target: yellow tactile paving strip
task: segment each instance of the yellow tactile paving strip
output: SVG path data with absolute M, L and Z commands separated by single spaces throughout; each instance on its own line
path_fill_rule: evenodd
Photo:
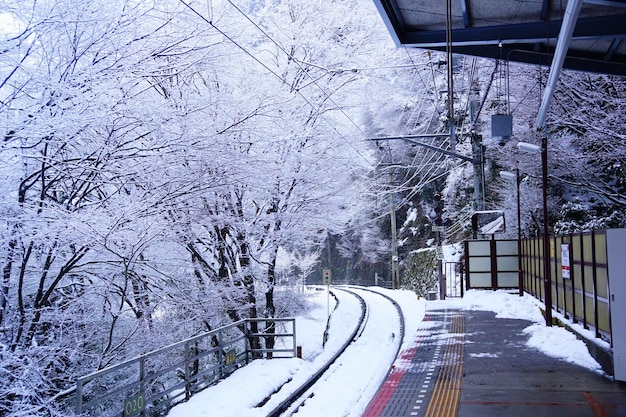
M 425 415 L 427 417 L 456 417 L 458 412 L 463 371 L 463 363 L 465 332 L 465 322 L 463 314 L 455 314 L 451 316 L 450 330 L 446 344 L 439 373 L 435 385 L 434 390 Z

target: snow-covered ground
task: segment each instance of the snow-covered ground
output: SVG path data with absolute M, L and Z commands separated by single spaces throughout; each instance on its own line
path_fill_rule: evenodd
M 262 407 L 254 407 L 283 384 L 291 380 L 290 385 L 296 385 L 306 380 L 324 362 L 333 355 L 353 330 L 360 313 L 358 302 L 348 294 L 337 291 L 340 300 L 337 310 L 333 298 L 329 306 L 332 313 L 329 341 L 322 347 L 323 334 L 327 316 L 327 299 L 325 291 L 311 291 L 311 297 L 315 307 L 306 316 L 298 317 L 296 322 L 297 342 L 303 348 L 303 359 L 258 360 L 238 370 L 224 381 L 197 394 L 188 401 L 171 410 L 169 417 L 211 416 L 230 417 L 249 417 L 265 416 L 283 399 L 276 394 Z M 341 372 L 336 371 L 317 388 L 315 397 L 296 416 L 360 416 L 385 376 L 397 348 L 393 341 L 396 330 L 397 315 L 394 308 L 375 308 L 376 320 L 370 323 L 370 332 L 359 339 L 358 346 L 349 350 L 350 361 L 340 364 Z M 544 319 L 539 310 L 540 302 L 527 295 L 522 297 L 502 291 L 468 291 L 463 299 L 453 299 L 442 301 L 431 301 L 419 300 L 409 291 L 395 291 L 376 288 L 379 292 L 392 296 L 400 305 L 405 315 L 405 339 L 402 348 L 406 348 L 414 338 L 427 308 L 445 306 L 452 308 L 493 311 L 497 313 L 497 317 L 525 319 L 532 323 L 523 331 L 530 334 L 528 345 L 536 348 L 551 356 L 580 365 L 598 373 L 602 372 L 600 366 L 589 354 L 585 344 L 565 329 L 557 327 L 546 327 Z M 332 394 L 325 397 L 324 392 Z

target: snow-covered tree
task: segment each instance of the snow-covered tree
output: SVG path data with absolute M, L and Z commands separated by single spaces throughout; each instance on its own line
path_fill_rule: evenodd
M 268 3 L 244 8 L 256 12 L 246 17 L 232 4 L 216 5 L 205 18 L 194 3 L 113 1 L 96 2 L 49 0 L 42 2 L 21 2 L 4 10 L 16 23 L 16 31 L 3 33 L 2 78 L 2 198 L 0 210 L 4 219 L 0 319 L 2 376 L 0 409 L 9 415 L 55 413 L 55 403 L 48 399 L 71 385 L 76 376 L 148 350 L 158 345 L 244 317 L 277 315 L 274 297 L 278 249 L 307 252 L 320 242 L 325 230 L 341 230 L 359 205 L 349 201 L 370 161 L 365 143 L 352 141 L 350 125 L 334 97 L 358 79 L 354 72 L 327 71 L 313 75 L 317 67 L 340 68 L 346 60 L 345 48 L 355 41 L 340 29 L 347 23 L 341 19 L 324 22 L 330 31 L 321 31 L 311 16 L 323 9 L 325 4 Z M 367 24 L 362 24 L 351 34 L 363 33 L 357 41 L 366 46 Z M 284 38 L 285 22 L 291 22 L 292 34 Z M 317 84 L 313 77 L 323 76 L 323 85 Z M 349 18 L 351 13 L 333 16 Z
M 567 233 L 575 231 L 585 231 L 624 226 L 624 153 L 626 149 L 623 124 L 619 115 L 624 111 L 624 80 L 611 76 L 568 71 L 564 71 L 559 82 L 548 116 L 546 133 L 548 145 L 548 207 L 551 231 L 555 233 Z M 515 123 L 513 140 L 503 148 L 490 147 L 489 156 L 495 169 L 490 176 L 495 179 L 498 169 L 513 170 L 518 167 L 524 180 L 521 189 L 522 234 L 528 236 L 540 235 L 542 230 L 541 171 L 539 156 L 518 152 L 514 145 L 519 141 L 540 144 L 540 133 L 534 130 L 533 125 L 540 98 L 540 87 L 545 80 L 545 72 L 526 66 L 516 66 L 511 77 L 511 106 Z M 515 214 L 514 183 L 501 190 L 504 195 L 509 195 L 506 206 L 511 214 Z M 576 213 L 583 206 L 587 212 L 585 219 L 577 218 Z M 494 201 L 495 209 L 500 202 L 497 197 Z M 508 216 L 508 225 L 515 217 Z M 495 185 L 501 181 L 489 181 Z M 521 84 L 527 88 L 518 88 Z

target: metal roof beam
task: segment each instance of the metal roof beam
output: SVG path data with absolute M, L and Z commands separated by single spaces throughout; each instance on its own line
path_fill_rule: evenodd
M 486 45 L 492 45 L 522 42 L 523 43 L 532 43 L 557 38 L 562 25 L 562 21 L 547 21 L 516 24 L 501 25 L 486 27 L 476 27 L 452 30 L 453 46 Z M 619 15 L 579 19 L 571 38 L 610 37 L 619 37 L 623 36 L 626 14 Z M 445 30 L 427 31 L 412 30 L 406 32 L 400 40 L 403 46 L 410 46 L 424 48 L 432 48 L 446 45 Z
M 566 8 L 563 23 L 559 35 L 554 58 L 551 67 L 546 87 L 535 123 L 535 129 L 544 129 L 547 114 L 559 77 L 576 24 L 583 0 L 569 0 Z
M 400 38 L 400 34 L 404 32 L 406 25 L 396 1 L 380 0 L 373 0 L 376 7 L 396 46 L 402 46 L 402 41 Z
M 469 28 L 471 26 L 469 12 L 468 4 L 467 0 L 460 0 L 462 13 L 463 17 L 463 20 L 465 28 Z
M 604 57 L 605 60 L 609 61 L 612 59 L 615 52 L 619 47 L 623 40 L 624 39 L 618 38 L 620 39 L 614 39 L 612 43 Z
M 452 30 L 453 53 L 499 59 L 506 55 L 508 60 L 539 65 L 550 65 L 553 59 L 554 48 L 562 24 L 561 20 L 549 20 L 555 0 L 535 0 L 541 8 L 537 21 L 532 22 L 516 23 L 515 17 L 510 17 L 511 24 L 489 25 L 496 20 L 507 21 L 506 16 L 498 16 L 497 9 L 493 11 L 494 16 L 477 20 L 472 14 L 471 0 L 459 0 L 464 26 Z M 583 0 L 584 3 L 615 8 L 611 11 L 594 16 L 595 12 L 582 11 L 573 31 L 572 40 L 576 41 L 567 52 L 563 67 L 569 69 L 626 76 L 626 55 L 623 50 L 626 37 L 626 0 Z M 412 47 L 444 51 L 446 46 L 446 30 L 419 29 L 420 19 L 411 13 L 410 7 L 406 10 L 408 0 L 402 0 L 403 7 L 398 5 L 399 0 L 373 0 L 396 45 L 400 47 Z M 428 27 L 442 27 L 443 22 L 427 21 Z M 438 0 L 427 0 L 431 6 Z
M 616 7 L 626 8 L 626 0 L 586 0 L 583 2 L 587 3 L 599 5 L 603 6 Z
M 548 17 L 548 15 L 550 8 L 550 0 L 543 0 L 542 7 L 540 15 L 540 20 L 542 21 L 546 21 Z
M 548 66 L 552 63 L 553 54 L 546 50 L 542 51 L 537 51 L 534 44 L 517 44 L 512 47 L 503 46 L 501 49 L 496 46 L 475 46 L 455 47 L 453 52 L 459 54 L 486 58 L 499 59 L 503 58 L 510 61 L 544 66 Z M 570 49 L 564 63 L 564 68 L 581 71 L 626 76 L 626 59 L 614 56 L 612 60 L 608 61 L 604 59 L 604 55 L 594 54 Z M 428 48 L 439 51 L 445 51 L 445 48 Z

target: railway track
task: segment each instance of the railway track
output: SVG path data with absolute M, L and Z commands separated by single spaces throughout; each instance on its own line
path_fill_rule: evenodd
M 344 362 L 350 359 L 350 348 L 356 348 L 361 337 L 368 337 L 368 326 L 371 319 L 375 318 L 376 310 L 383 308 L 390 308 L 388 304 L 384 307 L 380 302 L 380 297 L 393 305 L 398 315 L 398 334 L 392 332 L 392 336 L 397 347 L 389 364 L 390 365 L 398 354 L 404 338 L 404 318 L 400 306 L 392 298 L 378 292 L 354 287 L 342 287 L 331 290 L 337 292 L 341 291 L 350 294 L 358 300 L 362 310 L 359 320 L 351 334 L 333 356 L 327 361 L 309 378 L 293 391 L 267 414 L 268 417 L 287 417 L 297 413 L 303 408 L 308 400 L 320 401 L 323 396 L 322 384 L 330 378 L 337 377 L 335 374 Z M 280 392 L 286 384 L 273 395 Z M 377 330 L 369 330 L 370 333 Z

